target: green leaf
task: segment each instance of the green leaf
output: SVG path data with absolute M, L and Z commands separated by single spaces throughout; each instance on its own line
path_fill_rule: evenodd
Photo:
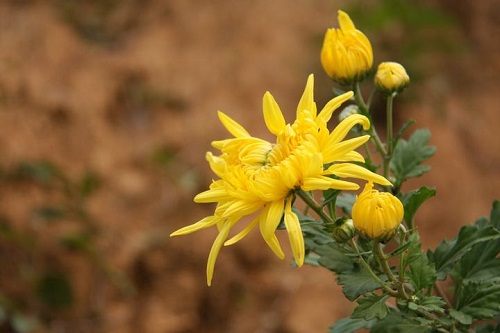
M 396 179 L 395 186 L 399 187 L 403 181 L 409 178 L 420 176 L 430 170 L 430 167 L 421 165 L 420 164 L 432 156 L 435 152 L 435 147 L 427 145 L 427 144 L 430 139 L 430 131 L 426 129 L 418 129 L 410 137 L 408 141 L 401 139 L 396 147 L 394 151 L 394 155 L 390 163 L 390 169 L 393 173 Z
M 363 267 L 357 267 L 355 270 L 347 272 L 346 274 L 338 274 L 337 279 L 338 284 L 343 286 L 343 293 L 349 300 L 353 301 L 361 295 L 367 292 L 375 290 L 381 288 L 381 287 L 373 278 L 367 270 Z M 383 281 L 387 281 L 387 277 L 384 275 L 378 277 Z
M 350 318 L 357 319 L 364 319 L 368 321 L 376 318 L 383 319 L 388 313 L 389 309 L 386 303 L 387 299 L 391 296 L 387 295 L 376 295 L 372 294 L 358 299 L 357 301 L 359 305 L 354 310 Z
M 422 309 L 428 312 L 434 312 L 443 314 L 446 303 L 441 297 L 429 295 L 430 296 L 425 296 L 419 299 L 416 303 L 418 308 Z
M 455 309 L 473 317 L 475 319 L 488 319 L 500 315 L 500 282 L 491 282 L 487 281 L 480 283 L 472 283 L 472 282 L 465 284 L 460 288 L 458 296 L 457 294 L 458 303 Z
M 329 329 L 329 333 L 354 333 L 363 328 L 369 329 L 374 323 L 374 320 L 366 321 L 363 319 L 344 318 L 339 320 L 333 325 Z
M 428 333 L 432 332 L 431 324 L 424 321 L 414 321 L 409 318 L 404 318 L 400 313 L 392 312 L 382 320 L 377 322 L 372 328 L 370 333 Z
M 353 271 L 355 268 L 355 262 L 353 257 L 347 255 L 347 251 L 338 244 L 336 243 L 329 243 L 331 244 L 326 244 L 319 247 L 314 251 L 322 257 L 318 261 L 320 265 L 338 274 L 347 273 Z
M 429 258 L 435 263 L 435 267 L 438 275 L 438 279 L 445 279 L 447 274 L 456 262 L 461 259 L 476 245 L 485 242 L 496 240 L 500 238 L 500 231 L 490 224 L 485 225 L 479 220 L 475 224 L 463 226 L 460 230 L 457 239 L 450 241 L 444 241 L 438 246 L 434 252 L 430 251 L 428 253 Z
M 408 223 L 410 228 L 413 228 L 413 222 L 415 214 L 419 207 L 428 199 L 432 197 L 436 194 L 436 190 L 433 188 L 429 188 L 424 186 L 417 190 L 406 193 L 400 198 L 403 204 L 404 208 L 404 220 Z
M 500 229 L 500 201 L 496 200 L 493 204 L 490 216 L 490 220 L 492 224 L 495 228 Z
M 473 321 L 473 319 L 471 316 L 464 313 L 460 311 L 458 311 L 454 309 L 449 309 L 449 313 L 451 317 L 457 321 L 462 324 L 469 325 L 471 325 Z
M 352 194 L 343 193 L 337 197 L 336 206 L 336 207 L 341 209 L 345 214 L 350 215 L 351 215 L 352 207 L 356 199 L 356 196 Z

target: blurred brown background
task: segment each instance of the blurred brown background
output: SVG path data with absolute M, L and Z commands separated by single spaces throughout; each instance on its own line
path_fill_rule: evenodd
M 261 98 L 266 89 L 272 92 L 290 122 L 309 73 L 316 74 L 316 101 L 321 107 L 331 96 L 331 83 L 319 65 L 319 53 L 325 28 L 336 25 L 336 9 L 343 8 L 372 41 L 376 62 L 391 60 L 401 62 L 408 69 L 413 84 L 396 102 L 398 125 L 410 117 L 417 119 L 417 127 L 430 127 L 437 153 L 430 161 L 432 172 L 408 184 L 406 190 L 422 185 L 435 186 L 438 192 L 419 212 L 418 223 L 426 248 L 455 235 L 460 226 L 488 213 L 493 200 L 500 197 L 500 109 L 500 44 L 495 36 L 500 35 L 500 10 L 494 1 L 424 1 L 382 0 L 376 1 L 276 0 L 272 1 L 116 0 L 1 0 L 0 9 L 0 332 L 176 332 L 263 332 L 282 333 L 326 332 L 333 320 L 350 315 L 351 305 L 344 299 L 331 274 L 318 268 L 291 269 L 289 252 L 285 261 L 278 260 L 255 232 L 232 248 L 224 248 L 218 259 L 213 287 L 205 286 L 205 262 L 215 234 L 213 229 L 170 240 L 168 234 L 211 213 L 212 206 L 192 204 L 192 197 L 209 185 L 212 175 L 203 157 L 212 141 L 228 136 L 215 115 L 220 108 L 257 136 L 267 136 L 261 113 Z M 377 100 L 374 112 L 383 110 L 383 100 Z

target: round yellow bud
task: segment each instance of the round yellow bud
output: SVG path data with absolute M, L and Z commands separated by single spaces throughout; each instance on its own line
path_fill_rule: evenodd
M 394 62 L 384 62 L 379 65 L 375 77 L 374 82 L 377 89 L 381 91 L 386 93 L 391 94 L 395 92 L 399 93 L 410 83 L 410 79 L 405 69 L 401 64 Z
M 334 80 L 342 84 L 347 84 L 362 80 L 367 73 L 371 70 L 373 63 L 373 53 L 371 44 L 367 37 L 360 31 L 356 29 L 354 24 L 348 15 L 345 12 L 338 10 L 338 18 L 340 29 L 331 28 L 327 30 L 321 52 L 321 62 L 324 69 L 329 76 Z
M 398 228 L 404 216 L 404 209 L 400 200 L 393 195 L 387 192 L 383 192 L 373 189 L 373 183 L 369 182 L 365 187 L 361 194 L 357 196 L 356 200 L 352 208 L 352 217 L 355 228 L 358 230 L 359 234 L 366 238 L 381 241 L 387 241 L 391 239 Z

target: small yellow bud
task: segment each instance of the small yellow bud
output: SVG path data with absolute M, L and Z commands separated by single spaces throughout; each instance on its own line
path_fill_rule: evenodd
M 373 189 L 373 183 L 368 182 L 361 194 L 357 196 L 356 201 L 352 208 L 352 218 L 355 227 L 362 236 L 366 238 L 384 242 L 389 240 L 393 237 L 395 232 L 398 228 L 404 216 L 404 209 L 400 200 L 393 195 L 387 192 L 383 192 Z
M 332 232 L 333 237 L 337 242 L 342 243 L 346 242 L 353 238 L 356 232 L 352 219 L 343 218 L 339 218 L 335 223 L 334 228 Z
M 375 85 L 379 91 L 386 93 L 391 94 L 395 92 L 398 93 L 404 90 L 404 88 L 410 83 L 410 79 L 405 69 L 401 64 L 394 62 L 384 62 L 379 65 L 375 77 L 374 81 Z
M 354 24 L 348 15 L 339 9 L 338 14 L 338 18 L 340 29 L 331 28 L 327 30 L 321 52 L 321 62 L 324 69 L 329 76 L 334 80 L 342 84 L 347 84 L 362 80 L 367 73 L 371 70 L 373 63 L 373 53 L 371 44 L 367 37 L 360 31 L 356 29 Z

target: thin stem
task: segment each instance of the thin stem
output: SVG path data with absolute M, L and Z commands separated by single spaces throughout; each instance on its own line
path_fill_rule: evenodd
M 356 103 L 358 106 L 362 115 L 369 117 L 369 111 L 368 106 L 363 99 L 359 85 L 358 81 L 354 86 L 354 96 Z M 375 145 L 378 151 L 382 154 L 382 158 L 385 160 L 387 153 L 386 149 L 372 123 L 368 131 L 367 131 Z
M 334 220 L 324 212 L 321 206 L 315 201 L 313 197 L 306 192 L 299 189 L 299 190 L 296 191 L 297 196 L 298 196 L 315 212 L 316 212 L 323 221 L 324 222 L 329 224 L 333 224 Z
M 369 273 L 376 282 L 390 295 L 394 297 L 398 297 L 399 293 L 391 288 L 375 274 L 363 257 L 354 239 L 351 239 L 350 242 L 352 246 L 358 255 L 361 263 Z
M 387 134 L 386 142 L 387 148 L 387 154 L 385 155 L 383 167 L 383 173 L 384 177 L 388 177 L 390 159 L 391 161 L 392 157 L 394 144 L 393 141 L 393 100 L 395 95 L 392 94 L 387 97 L 386 116 L 386 120 L 387 126 L 386 130 Z
M 396 282 L 397 280 L 390 268 L 385 254 L 382 249 L 381 244 L 378 242 L 374 242 L 373 247 L 374 252 L 376 256 L 378 259 L 379 265 L 391 282 Z
M 403 251 L 399 254 L 399 258 L 398 279 L 400 284 L 403 285 L 405 282 L 404 276 L 405 272 L 404 262 L 405 260 L 405 251 Z M 399 228 L 400 236 L 400 246 L 402 246 L 406 240 L 406 233 L 407 231 L 405 227 L 401 224 Z

